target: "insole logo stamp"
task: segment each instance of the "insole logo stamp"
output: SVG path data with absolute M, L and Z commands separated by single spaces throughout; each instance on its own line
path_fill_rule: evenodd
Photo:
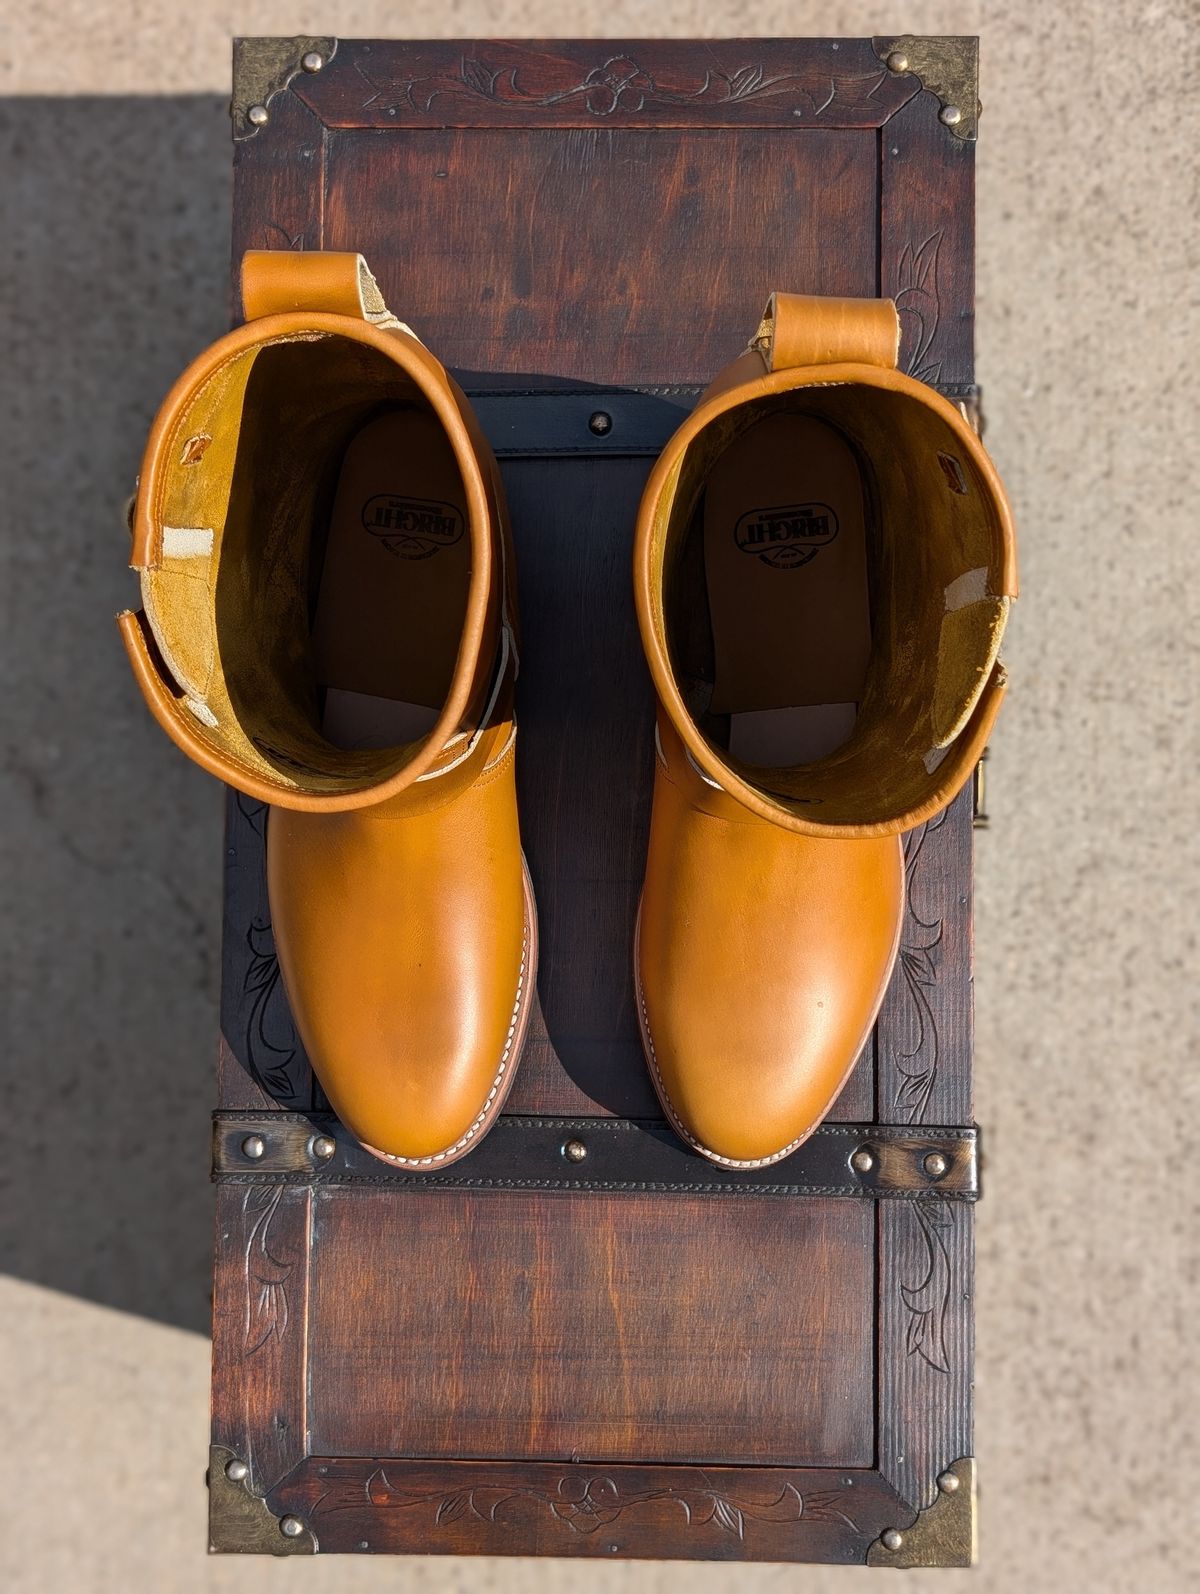
M 831 507 L 823 503 L 810 502 L 802 504 L 750 511 L 739 519 L 734 530 L 735 542 L 742 551 L 757 556 L 763 563 L 778 569 L 798 568 L 810 562 L 822 547 L 833 541 L 838 533 L 838 518 Z
M 458 509 L 448 503 L 412 499 L 381 493 L 369 499 L 362 509 L 362 524 L 367 531 L 379 538 L 388 552 L 398 557 L 412 560 L 428 558 L 460 541 L 464 528 L 463 517 Z

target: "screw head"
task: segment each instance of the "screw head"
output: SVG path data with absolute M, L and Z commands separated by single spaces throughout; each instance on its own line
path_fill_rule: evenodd
M 305 1531 L 303 1522 L 294 1515 L 287 1515 L 280 1520 L 280 1530 L 283 1535 L 290 1538 L 298 1537 Z
M 896 50 L 890 53 L 886 63 L 889 69 L 895 73 L 906 73 L 909 69 L 909 59 L 903 51 Z
M 944 125 L 952 127 L 960 123 L 962 119 L 962 112 L 959 107 L 952 105 L 944 105 L 939 112 L 939 119 Z
M 256 127 L 261 127 L 269 121 L 269 112 L 264 104 L 256 104 L 249 107 L 246 114 L 249 122 Z
M 897 1551 L 903 1546 L 903 1535 L 897 1530 L 892 1528 L 885 1531 L 881 1536 L 881 1541 L 884 1547 L 890 1551 Z
M 861 1147 L 853 1153 L 850 1162 L 854 1171 L 860 1174 L 865 1174 L 871 1171 L 875 1164 L 875 1159 L 870 1150 L 865 1147 Z
M 588 1153 L 586 1145 L 578 1139 L 573 1139 L 566 1142 L 562 1149 L 562 1153 L 567 1160 L 578 1164 L 587 1158 Z
M 234 1482 L 242 1482 L 249 1476 L 249 1468 L 245 1462 L 236 1459 L 228 1462 L 224 1470 L 227 1478 Z
M 336 1142 L 329 1136 L 316 1136 L 312 1143 L 312 1153 L 315 1158 L 322 1161 L 326 1161 L 333 1157 L 336 1150 Z
M 261 1159 L 265 1153 L 266 1145 L 262 1136 L 255 1134 L 247 1136 L 243 1141 L 241 1149 L 245 1157 L 251 1160 Z
M 943 1472 L 937 1479 L 938 1486 L 941 1491 L 948 1494 L 953 1494 L 959 1489 L 960 1479 L 952 1472 Z
M 301 66 L 306 73 L 316 73 L 320 71 L 325 63 L 323 57 L 316 51 L 306 53 L 301 59 Z
M 947 1158 L 943 1154 L 936 1152 L 932 1152 L 924 1157 L 923 1165 L 925 1172 L 932 1178 L 936 1179 L 941 1177 L 947 1172 L 949 1165 Z
M 597 411 L 590 416 L 588 423 L 589 430 L 595 435 L 603 436 L 612 430 L 612 418 L 607 412 Z

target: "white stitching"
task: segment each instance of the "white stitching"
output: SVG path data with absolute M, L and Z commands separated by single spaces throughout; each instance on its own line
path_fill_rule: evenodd
M 677 1133 L 694 1149 L 715 1163 L 729 1167 L 750 1169 L 770 1165 L 790 1155 L 808 1136 L 801 1135 L 775 1154 L 759 1159 L 743 1160 L 725 1157 L 708 1148 L 684 1127 L 667 1090 L 659 1068 L 639 972 L 635 972 L 635 980 L 642 1017 L 642 1026 L 647 1052 L 657 1089 Z
M 417 1158 L 410 1158 L 385 1152 L 373 1147 L 366 1147 L 375 1155 L 390 1161 L 408 1166 L 424 1166 L 434 1164 L 444 1160 L 463 1148 L 476 1134 L 484 1120 L 492 1110 L 500 1087 L 517 1029 L 523 1001 L 527 953 L 529 941 L 529 927 L 526 923 L 523 932 L 521 959 L 515 1003 L 499 1067 L 483 1107 L 471 1126 L 459 1140 L 439 1153 Z

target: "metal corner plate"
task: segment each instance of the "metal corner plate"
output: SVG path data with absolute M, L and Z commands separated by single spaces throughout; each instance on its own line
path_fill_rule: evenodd
M 924 37 L 908 35 L 893 39 L 875 39 L 874 46 L 876 53 L 894 73 L 908 73 L 917 77 L 922 89 L 934 94 L 941 104 L 940 119 L 954 137 L 966 141 L 975 141 L 981 108 L 979 100 L 978 38 L 973 36 L 946 36 Z
M 938 1494 L 909 1527 L 886 1529 L 867 1551 L 866 1564 L 870 1566 L 890 1566 L 903 1569 L 918 1568 L 970 1568 L 977 1560 L 976 1465 L 973 1458 L 965 1457 L 956 1461 L 938 1476 Z
M 265 121 L 251 119 L 251 110 L 268 112 L 272 99 L 287 88 L 293 79 L 305 69 L 305 57 L 318 56 L 323 69 L 337 51 L 338 41 L 335 37 L 297 37 L 265 37 L 238 38 L 234 40 L 232 96 L 230 111 L 235 142 L 256 136 Z
M 208 1482 L 209 1494 L 209 1547 L 212 1552 L 253 1553 L 278 1555 L 315 1554 L 318 1546 L 312 1532 L 295 1517 L 276 1518 L 262 1497 L 251 1492 L 249 1472 L 243 1477 L 231 1477 L 227 1469 L 232 1465 L 237 1471 L 244 1465 L 231 1449 L 214 1445 L 210 1451 Z

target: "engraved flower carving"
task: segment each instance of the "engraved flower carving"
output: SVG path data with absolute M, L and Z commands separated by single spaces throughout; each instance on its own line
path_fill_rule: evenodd
M 609 1478 L 594 1478 L 564 1477 L 559 1482 L 557 1499 L 551 1502 L 551 1509 L 557 1517 L 579 1532 L 592 1532 L 616 1519 L 624 1509 L 616 1484 Z
M 619 56 L 610 59 L 590 71 L 575 92 L 582 93 L 588 111 L 597 116 L 609 116 L 619 109 L 638 112 L 644 109 L 648 96 L 656 94 L 656 86 L 652 78 L 631 59 Z

